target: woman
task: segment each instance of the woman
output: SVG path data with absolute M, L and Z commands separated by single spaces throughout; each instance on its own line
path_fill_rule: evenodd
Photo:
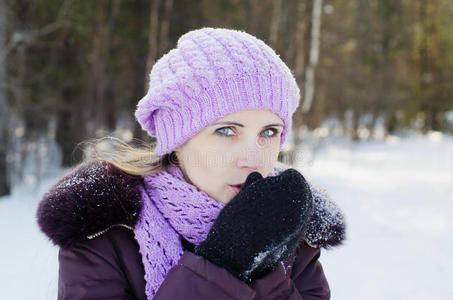
M 178 41 L 177 46 L 156 62 L 151 71 L 148 92 L 138 104 L 135 115 L 144 130 L 156 138 L 157 144 L 153 152 L 135 149 L 111 158 L 91 160 L 82 164 L 65 176 L 45 195 L 38 208 L 38 222 L 43 232 L 59 247 L 59 299 L 319 299 L 330 299 L 330 291 L 319 260 L 320 248 L 339 245 L 344 239 L 344 223 L 342 214 L 326 195 L 308 184 L 298 171 L 277 164 L 278 154 L 292 125 L 291 117 L 299 104 L 299 90 L 291 72 L 274 51 L 260 40 L 244 32 L 215 28 L 203 28 L 185 33 Z

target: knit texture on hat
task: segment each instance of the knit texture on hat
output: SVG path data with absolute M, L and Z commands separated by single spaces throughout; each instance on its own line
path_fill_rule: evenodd
M 148 92 L 138 103 L 135 115 L 142 128 L 157 139 L 156 154 L 161 155 L 169 153 L 179 147 L 209 124 L 231 113 L 246 109 L 267 109 L 277 114 L 286 124 L 282 132 L 280 150 L 292 125 L 292 115 L 299 105 L 300 93 L 295 79 L 290 70 L 275 52 L 262 41 L 245 32 L 235 30 L 218 28 L 203 28 L 188 32 L 179 38 L 176 48 L 171 50 L 155 63 L 150 74 Z

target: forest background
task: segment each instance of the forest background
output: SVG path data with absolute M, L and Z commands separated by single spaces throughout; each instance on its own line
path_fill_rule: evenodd
M 411 130 L 423 133 L 436 132 L 453 133 L 453 2 L 449 0 L 227 0 L 212 1 L 164 0 L 59 0 L 0 0 L 0 196 L 11 194 L 11 186 L 24 182 L 38 183 L 50 163 L 68 167 L 83 160 L 83 148 L 80 143 L 96 137 L 115 136 L 132 143 L 134 139 L 152 141 L 133 119 L 136 103 L 146 92 L 148 74 L 154 62 L 175 45 L 178 37 L 190 30 L 206 26 L 245 30 L 271 45 L 292 70 L 301 89 L 301 104 L 295 115 L 291 146 L 286 147 L 286 152 L 297 148 L 310 133 L 349 136 L 352 140 L 377 139 Z M 33 169 L 24 168 L 27 161 L 32 161 Z M 55 147 L 61 155 L 57 158 L 53 155 Z

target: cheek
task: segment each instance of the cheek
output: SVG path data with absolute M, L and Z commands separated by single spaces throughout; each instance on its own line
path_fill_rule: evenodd
M 263 145 L 263 147 L 261 147 L 260 154 L 263 161 L 266 166 L 272 165 L 273 166 L 276 161 L 277 161 L 279 152 L 280 152 L 280 139 L 278 138 L 274 138 L 276 139 L 269 140 L 268 139 L 267 144 Z
M 205 192 L 209 196 L 215 200 L 219 202 L 224 202 L 229 197 L 227 188 L 225 185 L 225 177 L 218 169 L 214 168 L 200 168 L 192 169 L 192 174 L 190 175 L 192 182 L 192 184 L 196 186 L 198 190 Z
M 205 169 L 206 173 L 212 173 L 210 174 L 221 173 L 219 171 L 231 165 L 233 158 L 232 153 L 234 152 L 228 147 L 221 147 L 215 148 L 208 149 L 200 156 L 198 160 L 198 164 L 200 168 Z
M 187 168 L 187 173 L 193 183 L 202 189 L 207 190 L 218 189 L 219 184 L 220 184 L 224 168 L 224 166 L 222 162 L 221 155 L 216 155 L 216 153 L 206 153 L 198 155 L 196 159 L 193 160 Z
M 273 168 L 278 160 L 278 157 L 279 151 L 273 151 L 268 153 L 267 154 L 264 163 L 265 172 L 269 173 Z

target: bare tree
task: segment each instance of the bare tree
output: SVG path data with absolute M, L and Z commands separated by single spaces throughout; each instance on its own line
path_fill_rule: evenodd
M 93 38 L 93 51 L 91 57 L 91 61 L 93 76 L 92 86 L 94 94 L 94 100 L 96 116 L 96 128 L 101 128 L 105 126 L 110 130 L 113 130 L 115 126 L 115 118 L 113 115 L 115 111 L 114 97 L 108 97 L 108 93 L 111 80 L 107 67 L 108 60 L 111 46 L 111 41 L 112 31 L 118 15 L 120 0 L 115 0 L 110 2 L 96 2 L 100 7 L 96 6 L 96 27 L 97 31 Z
M 159 42 L 160 50 L 159 55 L 161 55 L 168 49 L 169 43 L 170 18 L 173 7 L 173 0 L 165 0 L 164 7 L 164 13 L 162 18 L 161 19 L 159 38 Z
M 160 0 L 151 0 L 149 10 L 149 18 L 148 41 L 148 48 L 146 60 L 145 76 L 144 93 L 146 94 L 149 87 L 149 74 L 159 54 L 159 46 L 158 42 L 159 28 L 159 10 Z M 138 122 L 134 122 L 134 136 L 141 140 L 149 140 L 148 134 L 142 130 Z
M 281 12 L 282 0 L 277 0 L 273 1 L 273 10 L 272 19 L 270 27 L 270 31 L 269 40 L 271 46 L 276 47 L 278 40 L 278 35 L 280 22 Z
M 298 82 L 301 83 L 303 82 L 304 69 L 305 65 L 305 48 L 304 42 L 306 34 L 307 28 L 307 24 L 305 16 L 306 5 L 306 1 L 302 0 L 299 0 L 297 4 L 297 27 L 295 33 L 295 48 L 294 52 L 296 52 L 295 59 L 295 76 Z
M 310 111 L 312 105 L 315 88 L 315 70 L 318 63 L 319 55 L 320 35 L 320 31 L 322 11 L 322 0 L 314 0 L 312 14 L 311 40 L 308 65 L 306 70 L 305 77 L 304 94 L 302 108 L 302 112 L 306 113 L 306 112 Z
M 170 19 L 173 6 L 173 0 L 165 0 L 164 5 L 164 13 L 162 17 L 163 18 L 159 18 L 159 10 L 160 0 L 152 0 L 150 5 L 149 18 L 148 45 L 148 53 L 146 63 L 146 72 L 145 76 L 148 78 L 149 73 L 157 58 L 161 55 L 168 49 L 169 42 Z M 145 85 L 145 94 L 148 89 L 148 79 Z
M 6 34 L 5 25 L 7 24 L 6 17 L 4 0 L 0 0 L 0 49 L 1 53 L 0 60 L 0 196 L 10 194 L 10 185 L 8 181 L 7 174 L 7 153 L 8 137 L 7 124 L 8 108 L 6 99 L 5 84 L 5 66 L 3 56 L 3 52 L 5 49 Z
M 41 28 L 24 31 L 13 31 L 9 39 L 7 38 L 8 10 L 4 0 L 0 0 L 0 196 L 5 195 L 10 193 L 10 183 L 8 177 L 8 154 L 9 138 L 11 134 L 8 130 L 9 118 L 11 111 L 7 99 L 6 85 L 5 85 L 7 73 L 6 70 L 6 61 L 12 52 L 19 48 L 19 56 L 24 58 L 26 48 L 33 43 L 39 38 L 47 35 L 59 29 L 65 25 L 64 19 L 72 1 L 68 0 L 63 2 L 57 16 L 56 20 Z M 17 95 L 21 93 L 22 86 L 18 86 L 16 91 L 12 92 Z M 21 66 L 23 72 L 25 67 Z
M 296 7 L 297 11 L 296 29 L 293 34 L 293 38 L 290 43 L 287 53 L 287 59 L 291 60 L 292 57 L 294 57 L 294 74 L 297 82 L 299 86 L 303 86 L 304 82 L 304 72 L 306 55 L 306 48 L 307 46 L 305 42 L 307 35 L 307 27 L 308 22 L 306 17 L 307 3 L 305 0 L 299 0 Z M 300 136 L 300 129 L 302 125 L 306 122 L 305 116 L 299 108 L 295 114 L 293 118 L 293 129 L 294 143 L 297 147 L 301 143 Z
M 152 0 L 150 7 L 149 20 L 148 43 L 148 53 L 146 63 L 145 76 L 147 79 L 145 82 L 145 94 L 148 89 L 148 81 L 149 83 L 148 76 L 150 71 L 157 57 L 158 53 L 158 26 L 159 22 L 158 17 L 159 0 Z

